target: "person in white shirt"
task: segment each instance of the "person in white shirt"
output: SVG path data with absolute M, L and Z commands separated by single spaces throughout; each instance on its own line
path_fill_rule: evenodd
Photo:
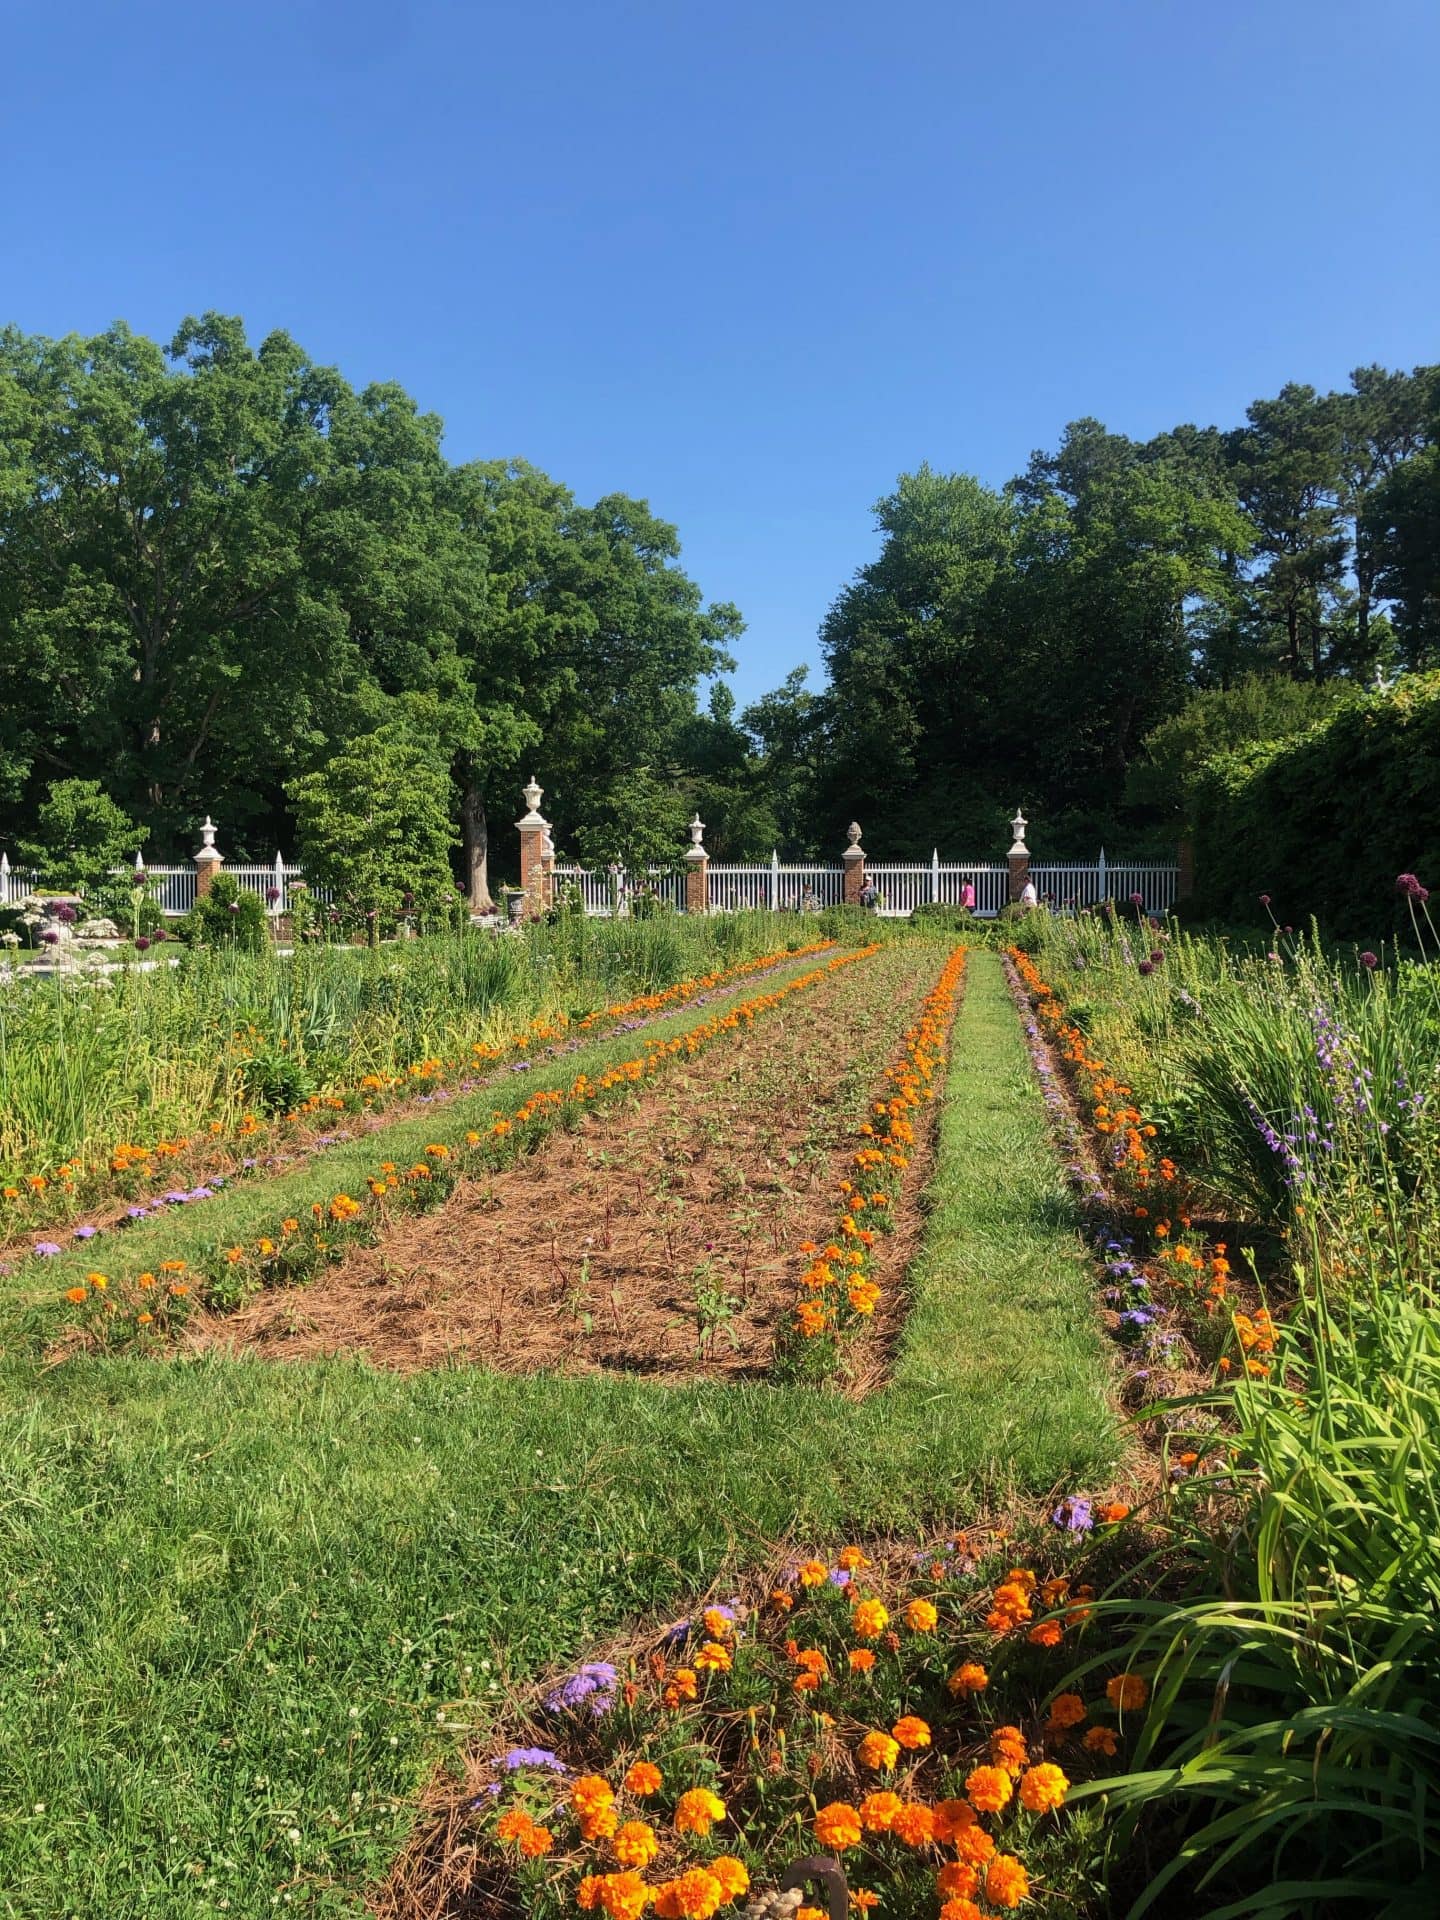
M 1020 895 L 1020 903 L 1023 909 L 1027 911 L 1037 906 L 1038 902 L 1037 892 L 1033 882 L 1028 877 Z

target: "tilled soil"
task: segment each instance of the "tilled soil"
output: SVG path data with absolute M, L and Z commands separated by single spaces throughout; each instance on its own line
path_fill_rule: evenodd
M 762 1377 L 770 1368 L 776 1332 L 794 1307 L 800 1239 L 829 1240 L 839 1213 L 837 1189 L 855 1147 L 855 1130 L 939 966 L 903 948 L 885 951 L 831 976 L 737 1034 L 725 1035 L 631 1099 L 590 1116 L 574 1133 L 555 1133 L 533 1154 L 485 1182 L 463 1182 L 437 1213 L 399 1221 L 377 1246 L 358 1250 L 303 1289 L 262 1295 L 226 1319 L 196 1323 L 186 1342 L 297 1360 L 357 1351 L 379 1367 L 405 1371 L 456 1363 L 502 1370 L 624 1371 L 666 1380 Z M 896 1231 L 878 1243 L 873 1268 L 894 1318 L 918 1226 L 916 1202 L 928 1166 L 930 1108 L 922 1116 Z

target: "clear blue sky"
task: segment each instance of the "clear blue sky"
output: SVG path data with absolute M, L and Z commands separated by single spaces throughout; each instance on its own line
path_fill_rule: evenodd
M 735 686 L 748 698 L 815 653 L 815 628 L 840 584 L 875 549 L 870 505 L 921 459 L 1000 483 L 1082 413 L 1139 437 L 1182 420 L 1228 424 L 1288 378 L 1340 386 L 1353 365 L 1440 359 L 1440 7 L 1432 0 L 1033 0 L 708 0 L 505 0 L 254 0 L 245 5 L 7 3 L 0 134 L 0 318 L 39 332 L 94 331 L 116 318 L 165 339 L 184 315 L 211 307 L 243 315 L 254 337 L 279 326 L 355 382 L 394 377 L 445 419 L 450 457 L 523 455 L 588 497 L 626 489 L 680 525 L 687 565 L 710 597 L 736 600 L 749 622 Z

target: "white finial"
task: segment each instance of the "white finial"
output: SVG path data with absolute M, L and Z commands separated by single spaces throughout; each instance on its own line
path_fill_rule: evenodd
M 701 845 L 705 824 L 701 819 L 697 811 L 689 824 L 689 828 L 692 844 L 697 847 Z
M 136 875 L 143 875 L 145 871 L 145 864 L 143 858 L 143 852 L 137 848 L 133 870 Z
M 686 861 L 696 864 L 708 860 L 708 855 L 702 843 L 702 838 L 706 823 L 702 821 L 697 811 L 690 822 L 689 829 L 692 845 L 686 850 L 685 857 Z
M 1014 842 L 1010 851 L 1011 855 L 1022 854 L 1029 852 L 1025 842 L 1025 833 L 1028 823 L 1021 809 L 1017 809 L 1017 813 L 1010 823 L 1014 837 Z
M 862 831 L 858 823 L 852 822 L 847 829 L 847 839 L 850 846 L 855 848 L 859 844 Z
M 538 810 L 545 790 L 537 783 L 532 775 L 531 779 L 521 790 L 527 806 L 527 811 L 522 820 L 516 824 L 534 829 L 545 824 L 543 817 Z
M 198 861 L 209 862 L 219 862 L 223 859 L 215 844 L 217 828 L 208 814 L 201 827 L 202 847 L 193 858 Z

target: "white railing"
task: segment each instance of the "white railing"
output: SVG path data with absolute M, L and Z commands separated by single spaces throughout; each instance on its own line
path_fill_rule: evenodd
M 710 907 L 718 911 L 736 911 L 773 908 L 776 904 L 779 869 L 772 863 L 711 863 L 707 872 Z
M 285 866 L 279 854 L 273 864 L 223 864 L 219 872 L 234 879 L 243 891 L 252 892 L 264 899 L 270 912 L 277 916 L 291 911 L 291 887 L 304 884 L 303 870 L 296 866 Z M 193 862 L 182 865 L 152 865 L 142 869 L 160 911 L 167 918 L 181 918 L 194 907 L 197 895 L 197 870 Z M 41 876 L 36 872 L 10 868 L 7 857 L 0 856 L 0 904 L 15 904 L 41 886 Z M 131 880 L 136 868 L 111 868 L 108 878 L 122 882 Z M 326 888 L 311 889 L 314 898 L 325 904 L 331 898 Z
M 683 911 L 685 903 L 684 875 L 653 867 L 643 877 L 623 871 L 591 871 L 572 865 L 556 865 L 553 870 L 557 888 L 573 884 L 580 889 L 585 915 L 595 917 L 610 917 L 618 903 L 620 912 L 624 914 L 638 885 L 676 911 Z
M 1029 874 L 1041 902 L 1060 911 L 1096 906 L 1109 899 L 1122 906 L 1132 904 L 1138 894 L 1143 912 L 1164 913 L 1174 905 L 1178 881 L 1178 866 L 1155 863 L 1109 863 L 1103 857 L 1096 863 L 1054 863 L 1032 864 Z

